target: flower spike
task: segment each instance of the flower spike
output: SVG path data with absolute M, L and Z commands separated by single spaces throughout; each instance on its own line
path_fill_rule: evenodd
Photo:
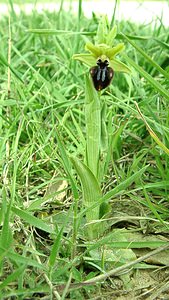
M 99 23 L 96 37 L 97 45 L 90 42 L 86 43 L 85 48 L 86 51 L 90 52 L 89 54 L 85 53 L 77 54 L 74 55 L 73 58 L 80 61 L 85 64 L 91 67 L 90 72 L 96 90 L 101 90 L 107 87 L 110 83 L 112 79 L 115 72 L 121 72 L 130 73 L 131 71 L 129 67 L 120 61 L 116 60 L 115 56 L 125 49 L 124 43 L 120 43 L 115 46 L 112 46 L 117 33 L 117 27 L 115 26 L 110 30 L 108 30 L 108 22 L 107 17 L 103 17 Z

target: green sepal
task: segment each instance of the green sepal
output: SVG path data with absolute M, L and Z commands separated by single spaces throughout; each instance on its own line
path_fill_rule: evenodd
M 90 67 L 92 67 L 96 65 L 97 60 L 91 54 L 83 53 L 85 54 L 81 53 L 83 54 L 75 54 L 72 58 L 80 61 Z M 110 60 L 110 67 L 116 72 L 122 72 L 130 74 L 131 73 L 131 69 L 128 66 L 121 62 L 113 58 L 113 59 Z
M 93 55 L 85 53 L 83 55 L 83 53 L 81 54 L 77 54 L 73 55 L 73 59 L 78 60 L 87 65 L 90 67 L 95 66 L 96 64 L 96 60 L 94 56 L 93 58 Z

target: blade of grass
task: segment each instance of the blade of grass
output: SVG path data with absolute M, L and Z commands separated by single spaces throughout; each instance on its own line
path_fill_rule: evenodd
M 74 179 L 72 175 L 72 172 L 69 157 L 68 157 L 64 147 L 58 133 L 56 133 L 57 140 L 61 156 L 65 171 L 66 171 L 71 184 L 73 194 L 74 198 L 74 207 L 73 212 L 74 210 L 73 227 L 73 237 L 72 258 L 74 258 L 76 253 L 76 246 L 77 232 L 78 208 L 78 199 L 79 199 L 77 187 Z
M 163 221 L 156 209 L 151 200 L 150 199 L 150 198 L 147 193 L 145 189 L 143 189 L 144 191 L 145 198 L 148 204 L 148 205 L 156 218 L 165 226 L 167 227 L 165 228 L 169 229 L 169 226 L 167 226 L 168 225 L 164 222 Z
M 34 226 L 46 232 L 51 233 L 55 233 L 53 229 L 42 220 L 34 216 L 29 213 L 28 213 L 24 210 L 22 210 L 16 207 L 12 207 L 12 210 L 14 213 L 25 221 L 32 226 Z
M 157 64 L 151 57 L 147 55 L 145 51 L 141 49 L 138 45 L 131 40 L 125 35 L 122 32 L 121 34 L 123 38 L 124 39 L 134 47 L 146 60 L 154 67 L 162 74 L 163 74 L 163 76 L 169 79 L 169 73 L 168 73 Z
M 8 275 L 8 277 L 4 280 L 3 281 L 0 285 L 0 291 L 10 284 L 11 283 L 17 281 L 17 280 L 20 275 L 24 270 L 26 268 L 25 264 L 24 266 L 19 267 L 17 270 L 12 273 L 13 274 Z
M 67 224 L 69 220 L 69 216 L 70 216 L 71 211 L 70 209 L 65 219 L 64 223 L 59 232 L 57 235 L 57 236 L 52 247 L 51 252 L 49 258 L 49 265 L 50 269 L 54 267 L 55 261 L 58 254 L 59 249 L 61 244 L 61 241 L 63 234 L 64 229 Z
M 38 34 L 44 34 L 65 35 L 63 36 L 68 35 L 84 35 L 91 36 L 95 35 L 95 32 L 75 31 L 60 30 L 48 29 L 29 29 L 25 31 L 28 32 Z
M 151 128 L 145 119 L 139 108 L 138 104 L 135 101 L 135 104 L 140 115 L 147 128 L 147 129 L 149 132 L 151 136 L 163 151 L 168 155 L 169 155 L 169 150 L 160 140 Z
M 163 96 L 164 96 L 166 100 L 169 100 L 169 96 L 168 91 L 164 88 L 163 87 L 160 83 L 154 80 L 153 77 L 148 74 L 143 68 L 138 65 L 131 59 L 127 56 L 128 55 L 123 54 L 122 55 L 129 64 L 130 65 L 136 69 L 150 84 L 152 86 Z
M 23 255 L 21 255 L 12 251 L 5 250 L 5 248 L 4 247 L 0 247 L 0 251 L 4 253 L 0 256 L 0 260 L 1 259 L 4 257 L 5 257 L 12 261 L 11 262 L 13 261 L 19 266 L 21 263 L 24 267 L 25 265 L 34 267 L 39 269 L 46 270 L 46 266 L 45 266 L 42 264 L 38 262 L 37 261 Z
M 10 68 L 11 72 L 17 77 L 15 78 L 18 78 L 23 84 L 24 82 L 21 77 L 22 77 L 20 73 L 17 71 L 10 65 L 8 63 L 4 56 L 1 54 L 0 55 L 0 63 L 5 66 Z
M 136 180 L 141 177 L 144 172 L 145 172 L 148 167 L 149 166 L 146 166 L 144 167 L 138 171 L 136 172 L 128 178 L 122 182 L 117 186 L 113 189 L 105 194 L 102 199 L 102 201 L 105 201 L 109 200 L 116 195 L 117 195 L 123 191 L 125 191 L 128 187 L 129 186 Z

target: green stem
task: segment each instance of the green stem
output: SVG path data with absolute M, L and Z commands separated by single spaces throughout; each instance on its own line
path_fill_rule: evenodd
M 86 164 L 96 178 L 98 179 L 99 166 L 100 150 L 101 128 L 101 115 L 100 98 L 98 94 L 95 90 L 89 77 L 87 75 L 86 80 L 86 96 L 85 101 L 86 99 L 85 108 L 86 130 Z
M 87 75 L 86 82 L 85 112 L 86 126 L 86 164 L 98 182 L 99 178 L 99 169 L 100 153 L 101 131 L 101 113 L 100 96 L 95 90 L 92 83 L 90 78 Z M 100 210 L 100 206 L 97 206 L 94 210 L 86 212 L 86 217 L 87 223 L 99 219 Z M 94 224 L 88 227 L 90 232 L 93 228 L 93 235 L 95 235 L 94 232 L 99 231 L 99 224 L 95 225 Z M 86 206 L 93 204 L 89 203 L 89 199 L 95 201 L 99 200 L 94 197 L 85 199 Z M 92 181 L 91 184 L 92 186 Z

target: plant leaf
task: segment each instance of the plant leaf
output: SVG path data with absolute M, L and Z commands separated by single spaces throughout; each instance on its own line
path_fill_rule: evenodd
M 27 212 L 15 207 L 12 207 L 12 211 L 18 216 L 28 223 L 29 224 L 38 228 L 45 231 L 46 232 L 50 233 L 54 233 L 53 229 L 42 220 L 37 218 L 37 217 L 34 216 L 29 213 L 27 213 Z
M 83 199 L 85 207 L 88 208 L 94 203 L 95 203 L 100 199 L 102 194 L 101 191 L 99 184 L 96 178 L 91 171 L 86 165 L 76 158 L 74 157 L 75 158 L 72 157 L 71 159 L 74 166 L 80 178 L 82 189 L 83 195 Z M 86 218 L 87 222 L 96 221 L 98 221 L 99 217 L 99 210 L 100 212 L 99 206 L 95 207 L 95 208 L 91 209 L 86 212 Z M 87 228 L 88 235 L 91 240 L 99 236 L 99 224 L 89 224 L 88 223 Z

